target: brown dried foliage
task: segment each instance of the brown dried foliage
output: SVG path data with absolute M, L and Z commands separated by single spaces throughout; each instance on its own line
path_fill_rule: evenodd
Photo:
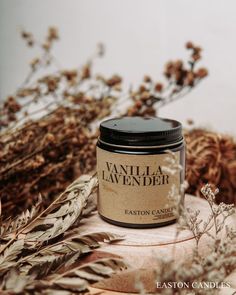
M 196 68 L 198 62 L 201 58 L 200 52 L 203 50 L 200 47 L 196 46 L 191 42 L 186 43 L 186 47 L 190 52 L 190 57 L 186 65 L 182 60 L 170 61 L 165 65 L 164 71 L 164 75 L 167 80 L 166 85 L 158 81 L 153 81 L 151 77 L 146 75 L 143 79 L 143 83 L 138 87 L 138 90 L 130 92 L 130 96 L 133 100 L 133 104 L 127 111 L 127 115 L 131 116 L 135 116 L 139 115 L 144 116 L 151 116 L 156 115 L 156 109 L 162 107 L 169 103 L 181 98 L 189 92 L 190 92 L 192 88 L 197 86 L 200 81 L 205 78 L 208 74 L 207 69 L 203 68 Z
M 13 210 L 19 212 L 31 205 L 40 191 L 45 201 L 45 205 L 49 201 L 51 197 L 60 192 L 74 179 L 80 175 L 94 170 L 96 162 L 95 157 L 95 151 L 96 135 L 91 133 L 87 127 L 94 118 L 99 116 L 100 108 L 100 101 L 94 101 L 91 109 L 87 105 L 86 110 L 82 108 L 77 110 L 63 107 L 58 108 L 50 114 L 37 121 L 32 121 L 19 130 L 0 139 L 1 152 L 0 153 L 0 172 L 1 176 L 0 185 L 0 189 L 3 212 L 7 216 Z
M 42 199 L 39 199 L 36 205 L 31 206 L 30 210 L 23 212 L 18 216 L 4 220 L 0 227 L 0 294 L 57 294 L 61 292 L 68 294 L 80 294 L 86 291 L 89 284 L 101 280 L 126 267 L 125 262 L 115 255 L 109 254 L 102 258 L 97 255 L 92 255 L 94 250 L 101 246 L 101 242 L 114 242 L 123 238 L 107 232 L 96 232 L 83 235 L 78 227 L 81 218 L 84 218 L 86 213 L 90 213 L 94 208 L 89 200 L 97 187 L 97 177 L 93 176 L 83 175 L 67 187 L 65 191 L 61 194 L 43 210 L 43 204 Z
M 51 73 L 47 67 L 53 65 L 57 66 L 57 62 L 51 51 L 55 41 L 59 38 L 56 28 L 49 28 L 45 40 L 39 43 L 31 33 L 23 31 L 22 36 L 29 47 L 39 46 L 42 50 L 42 55 L 34 58 L 30 63 L 30 70 L 25 80 L 15 93 L 6 99 L 0 109 L 0 128 L 4 128 L 0 136 L 0 196 L 2 204 L 2 212 L 1 219 L 2 259 L 1 287 L 3 292 L 18 292 L 19 285 L 23 294 L 43 294 L 49 288 L 56 292 L 68 290 L 79 293 L 84 290 L 89 282 L 103 278 L 120 268 L 124 267 L 123 262 L 111 259 L 83 266 L 73 263 L 86 253 L 99 246 L 98 242 L 106 240 L 111 241 L 118 238 L 108 233 L 97 233 L 87 236 L 75 235 L 74 229 L 81 215 L 86 210 L 85 201 L 81 206 L 79 216 L 75 220 L 73 214 L 79 210 L 73 207 L 80 200 L 76 186 L 74 198 L 79 198 L 72 204 L 70 198 L 64 200 L 64 215 L 68 217 L 68 224 L 58 237 L 39 243 L 38 238 L 44 229 L 45 240 L 48 240 L 47 234 L 58 223 L 66 225 L 61 215 L 61 203 L 53 199 L 75 179 L 82 174 L 93 171 L 96 164 L 95 149 L 98 121 L 113 113 L 114 102 L 119 102 L 122 78 L 116 74 L 111 77 L 95 76 L 92 71 L 92 65 L 95 57 L 103 55 L 105 49 L 100 45 L 97 52 L 85 65 L 78 69 L 58 69 Z M 232 138 L 204 130 L 186 131 L 187 151 L 187 177 L 190 193 L 200 195 L 200 189 L 204 183 L 211 183 L 219 187 L 222 192 L 216 196 L 217 201 L 235 202 L 236 180 L 236 143 Z M 186 47 L 190 52 L 190 58 L 187 64 L 180 60 L 168 62 L 164 70 L 164 75 L 167 80 L 166 85 L 147 76 L 144 77 L 143 82 L 136 90 L 131 90 L 127 96 L 132 106 L 125 109 L 122 115 L 141 116 L 155 115 L 159 108 L 185 95 L 195 87 L 209 74 L 205 68 L 196 68 L 197 63 L 201 58 L 201 48 L 188 41 Z M 41 213 L 46 221 L 32 228 L 32 234 L 35 239 L 29 243 L 22 239 L 22 234 L 29 225 L 40 219 Z M 46 74 L 40 78 L 35 78 L 35 73 L 46 67 Z M 40 205 L 32 206 L 40 193 L 42 197 Z M 46 102 L 42 109 L 38 108 L 38 102 Z M 54 260 L 41 261 L 45 255 Z M 51 213 L 56 218 L 56 222 L 50 219 Z M 74 278 L 78 288 L 74 291 Z M 69 269 L 64 268 L 70 260 Z M 96 90 L 100 95 L 94 94 L 92 90 Z M 67 195 L 68 190 L 61 195 Z M 39 114 L 37 119 L 32 117 Z M 22 213 L 23 209 L 30 209 Z M 8 216 L 17 216 L 15 219 Z M 73 253 L 68 253 L 69 248 Z M 54 205 L 58 205 L 55 211 Z
M 38 46 L 42 50 L 42 54 L 34 58 L 30 63 L 30 71 L 21 86 L 17 89 L 15 94 L 8 97 L 0 108 L 0 127 L 4 128 L 0 136 L 0 194 L 4 218 L 21 212 L 23 208 L 28 208 L 41 192 L 46 206 L 55 195 L 64 190 L 68 184 L 80 175 L 94 170 L 96 164 L 95 149 L 98 121 L 112 114 L 115 103 L 122 101 L 121 88 L 122 78 L 116 74 L 108 78 L 101 75 L 94 75 L 92 69 L 94 59 L 103 55 L 104 49 L 101 43 L 96 52 L 82 67 L 75 69 L 61 69 L 52 53 L 53 46 L 59 37 L 56 28 L 50 28 L 43 42 L 38 42 L 31 33 L 22 31 L 22 37 L 30 47 Z M 196 65 L 199 59 L 193 58 L 196 51 L 200 51 L 197 46 L 192 45 L 190 58 L 187 64 L 179 60 L 167 64 L 164 71 L 167 81 L 166 85 L 147 76 L 144 77 L 142 85 L 135 90 L 125 93 L 131 106 L 128 110 L 126 106 L 121 115 L 154 115 L 159 108 L 185 95 L 195 87 L 208 74 L 206 69 L 196 69 Z M 45 74 L 38 79 L 38 69 L 45 70 Z M 189 84 L 190 74 L 195 78 Z M 56 67 L 56 71 L 51 72 L 51 66 Z
M 186 175 L 189 185 L 188 192 L 194 195 L 201 196 L 200 190 L 204 184 L 209 183 L 220 189 L 221 194 L 216 196 L 216 200 L 218 203 L 222 201 L 229 204 L 233 203 L 236 204 L 236 142 L 232 137 L 201 129 L 194 129 L 185 133 L 185 137 L 187 145 L 187 175 Z

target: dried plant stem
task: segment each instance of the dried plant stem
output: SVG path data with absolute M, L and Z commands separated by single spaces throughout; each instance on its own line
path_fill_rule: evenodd
M 65 193 L 66 194 L 68 190 L 69 192 L 70 186 L 66 191 L 59 195 L 48 207 L 36 216 L 25 226 L 15 233 L 14 233 L 12 238 L 4 245 L 2 247 L 0 250 L 0 254 L 1 254 L 12 244 L 16 241 L 16 240 L 22 233 L 27 232 L 28 229 L 32 228 L 32 227 L 35 223 L 35 221 L 40 219 L 42 216 L 46 215 L 54 208 L 55 204 L 61 203 L 60 202 L 60 200 L 65 197 Z M 75 182 L 71 184 L 71 188 L 72 187 L 76 184 L 76 180 Z M 93 181 L 93 177 L 91 180 Z
M 187 89 L 184 87 L 182 87 L 179 92 L 176 96 L 174 95 L 170 95 L 172 96 L 165 98 L 167 99 L 162 100 L 158 103 L 157 104 L 158 108 L 164 107 L 165 106 L 170 103 L 174 102 L 184 97 L 193 90 L 191 88 L 187 88 Z M 201 81 L 199 80 L 197 80 L 194 85 L 194 87 L 197 87 Z

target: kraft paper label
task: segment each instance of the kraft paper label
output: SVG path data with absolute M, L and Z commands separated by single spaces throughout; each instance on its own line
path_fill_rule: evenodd
M 103 216 L 115 221 L 136 224 L 152 224 L 167 222 L 175 219 L 173 204 L 169 200 L 168 195 L 173 184 L 180 188 L 180 175 L 172 175 L 163 168 L 168 166 L 167 158 L 169 154 L 141 155 L 115 153 L 101 149 L 97 146 L 97 168 L 99 184 L 98 207 L 99 213 Z M 180 157 L 180 152 L 176 152 L 178 157 Z

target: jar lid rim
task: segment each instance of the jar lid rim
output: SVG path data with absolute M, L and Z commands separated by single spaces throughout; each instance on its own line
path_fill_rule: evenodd
M 100 125 L 100 139 L 105 143 L 109 143 L 114 145 L 135 146 L 147 146 L 164 145 L 181 141 L 183 139 L 182 132 L 182 124 L 175 120 L 163 118 L 155 117 L 122 117 L 120 118 L 116 118 L 110 119 L 103 121 Z

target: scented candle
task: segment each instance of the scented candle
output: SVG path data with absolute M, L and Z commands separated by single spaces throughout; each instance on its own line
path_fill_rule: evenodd
M 122 117 L 104 121 L 100 125 L 100 136 L 97 143 L 97 169 L 99 185 L 98 202 L 98 212 L 103 219 L 111 223 L 121 226 L 139 228 L 162 226 L 175 222 L 176 218 L 174 204 L 170 201 L 168 196 L 174 185 L 179 192 L 184 178 L 184 166 L 185 162 L 184 149 L 184 142 L 181 123 L 175 120 L 153 117 Z M 183 167 L 175 176 L 169 171 L 167 157 L 169 156 L 168 151 L 172 151 L 177 156 L 178 163 Z

